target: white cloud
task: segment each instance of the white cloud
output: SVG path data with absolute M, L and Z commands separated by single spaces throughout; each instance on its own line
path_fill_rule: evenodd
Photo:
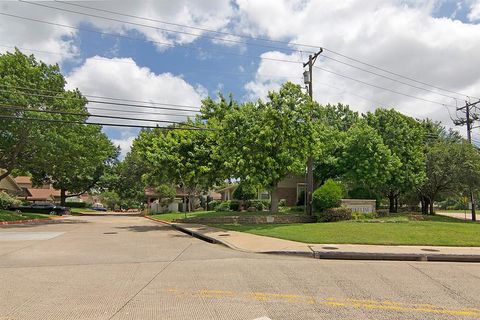
M 316 44 L 412 78 L 444 88 L 474 96 L 480 96 L 480 54 L 480 25 L 468 24 L 446 18 L 433 18 L 436 1 L 415 2 L 374 0 L 370 1 L 355 0 L 345 1 L 324 0 L 300 1 L 259 1 L 237 0 L 244 30 L 254 30 L 251 34 L 279 40 L 290 39 L 292 43 Z M 322 103 L 346 103 L 360 111 L 372 110 L 379 106 L 379 101 L 384 106 L 393 107 L 407 114 L 418 117 L 430 117 L 448 124 L 451 122 L 444 107 L 364 85 L 314 68 L 314 95 L 316 100 Z M 383 74 L 379 71 L 343 58 L 325 50 L 316 62 L 317 66 L 402 93 L 455 106 L 456 102 L 452 99 L 407 86 L 325 59 L 322 55 L 332 57 Z M 259 65 L 255 79 L 245 85 L 249 97 L 264 97 L 269 90 L 277 88 L 283 81 L 278 75 L 299 75 L 289 79 L 302 84 L 300 78 L 304 69 L 300 65 L 263 60 Z M 267 57 L 292 60 L 307 59 L 306 54 L 270 52 L 262 54 Z M 462 104 L 466 97 L 444 92 L 442 93 L 460 98 L 457 103 Z M 275 76 L 260 76 L 268 73 Z
M 51 1 L 43 2 L 38 5 L 19 2 L 1 1 L 0 8 L 2 12 L 9 14 L 46 21 L 50 23 L 68 25 L 79 27 L 81 23 L 88 23 L 104 32 L 124 34 L 128 31 L 134 30 L 140 33 L 148 40 L 174 45 L 185 45 L 193 42 L 201 35 L 206 33 L 201 30 L 193 30 L 178 26 L 163 24 L 159 22 L 133 18 L 69 5 Z M 114 3 L 109 1 L 99 1 L 91 3 L 82 2 L 78 4 L 107 10 L 114 11 L 144 18 L 217 30 L 225 28 L 229 23 L 234 11 L 230 2 L 221 0 L 201 1 L 180 0 L 176 1 L 164 1 L 146 0 L 144 1 L 118 1 Z M 57 26 L 6 16 L 1 16 L 0 23 L 0 38 L 6 47 L 0 46 L 0 52 L 11 51 L 11 45 L 23 48 L 26 53 L 32 53 L 42 60 L 48 63 L 60 63 L 65 60 L 73 58 L 78 54 L 78 50 L 73 41 L 78 31 L 74 29 Z M 109 17 L 120 21 L 108 20 L 90 16 L 56 10 L 43 6 L 56 7 L 98 16 Z M 170 48 L 158 43 L 154 45 L 161 51 Z M 154 28 L 130 24 L 124 22 L 131 22 L 156 27 Z M 192 35 L 165 31 L 172 30 L 194 34 Z M 44 53 L 40 51 L 53 52 L 57 54 Z M 231 44 L 222 41 L 218 43 Z
M 124 159 L 127 154 L 130 150 L 133 142 L 136 137 L 135 136 L 131 136 L 123 139 L 111 139 L 112 143 L 116 146 L 120 147 L 120 152 L 119 159 Z
M 468 15 L 468 19 L 471 21 L 476 21 L 480 20 L 480 0 L 473 0 L 470 7 L 470 11 Z
M 73 70 L 66 78 L 68 89 L 78 88 L 83 94 L 141 101 L 146 102 L 131 102 L 135 104 L 144 105 L 156 108 L 148 108 L 129 106 L 108 105 L 92 103 L 88 105 L 90 113 L 95 114 L 150 120 L 148 121 L 113 119 L 91 118 L 100 123 L 122 124 L 131 124 L 147 126 L 164 126 L 170 123 L 157 123 L 152 120 L 171 121 L 184 121 L 187 116 L 193 117 L 195 113 L 177 109 L 199 110 L 201 101 L 208 93 L 204 87 L 200 85 L 193 86 L 180 77 L 170 73 L 156 74 L 148 68 L 138 66 L 132 58 L 114 58 L 110 59 L 97 56 L 86 60 L 83 65 Z M 123 134 L 121 139 L 116 141 L 121 145 L 123 155 L 133 133 L 126 129 L 117 129 Z M 157 103 L 176 104 L 177 106 L 164 106 L 147 103 Z M 99 110 L 94 108 L 106 108 L 113 111 Z M 161 109 L 166 107 L 175 109 L 171 110 Z M 124 104 L 129 102 L 120 101 Z M 187 106 L 192 107 L 183 107 L 177 105 Z

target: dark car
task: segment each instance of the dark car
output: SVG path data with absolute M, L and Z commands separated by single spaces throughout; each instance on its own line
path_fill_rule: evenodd
M 45 202 L 46 203 L 34 203 L 30 205 L 20 206 L 16 207 L 12 207 L 11 210 L 17 210 L 23 212 L 36 213 L 62 215 L 67 213 L 68 212 L 68 208 Z
M 107 209 L 103 207 L 92 207 L 93 210 L 100 211 L 107 211 Z

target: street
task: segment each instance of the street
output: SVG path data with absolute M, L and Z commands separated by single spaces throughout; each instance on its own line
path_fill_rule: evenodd
M 52 223 L 45 224 L 0 226 L 0 319 L 259 319 L 480 319 L 480 265 L 465 263 L 351 261 L 320 260 L 302 257 L 243 253 L 217 245 L 204 242 L 142 217 L 106 215 L 61 218 Z

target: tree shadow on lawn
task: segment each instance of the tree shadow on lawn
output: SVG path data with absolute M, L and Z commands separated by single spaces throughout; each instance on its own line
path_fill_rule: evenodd
M 82 220 L 71 220 L 65 219 L 59 220 L 54 219 L 50 220 L 47 220 L 32 222 L 4 225 L 0 225 L 0 229 L 19 228 L 31 228 L 48 225 L 53 224 L 88 224 L 92 222 L 90 222 Z

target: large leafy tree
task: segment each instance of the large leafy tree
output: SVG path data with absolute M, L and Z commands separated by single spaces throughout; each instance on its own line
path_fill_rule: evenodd
M 423 182 L 425 178 L 425 158 L 424 151 L 424 131 L 422 125 L 416 120 L 410 117 L 404 115 L 393 109 L 378 109 L 373 113 L 369 112 L 365 116 L 367 124 L 374 128 L 382 138 L 383 142 L 390 150 L 392 154 L 400 160 L 400 165 L 396 171 L 392 174 L 382 190 L 383 194 L 389 199 L 391 213 L 397 210 L 398 198 L 401 193 L 413 190 Z
M 150 171 L 145 176 L 145 181 L 150 185 L 168 184 L 181 186 L 189 197 L 188 210 L 193 210 L 193 199 L 195 195 L 210 188 L 223 180 L 221 165 L 221 159 L 216 153 L 216 143 L 214 132 L 199 121 L 188 121 L 184 124 L 162 129 L 155 129 L 142 132 L 133 145 L 140 149 L 143 154 L 145 162 L 149 167 Z
M 41 183 L 51 183 L 53 187 L 61 191 L 61 202 L 64 206 L 66 198 L 79 195 L 88 191 L 95 186 L 107 168 L 111 164 L 118 154 L 118 150 L 101 130 L 97 125 L 80 124 L 69 126 L 54 126 L 36 138 L 40 143 L 36 157 L 36 161 L 27 166 L 32 174 L 34 182 Z
M 358 122 L 359 118 L 358 113 L 351 110 L 348 105 L 339 104 L 335 105 L 317 106 L 314 109 L 314 117 L 317 140 L 316 149 L 314 153 L 315 157 L 314 166 L 314 175 L 317 185 L 322 185 L 328 179 L 334 179 L 339 177 L 345 172 L 345 168 L 341 163 L 348 131 L 351 126 Z
M 64 89 L 65 81 L 57 65 L 48 65 L 35 59 L 33 55 L 27 56 L 17 50 L 12 53 L 0 54 L 0 168 L 6 169 L 0 176 L 0 180 L 6 177 L 12 170 L 17 169 L 25 171 L 26 166 L 37 160 L 37 137 L 51 126 L 51 123 L 28 121 L 17 119 L 21 117 L 44 118 L 51 118 L 55 116 L 37 112 L 35 110 L 57 110 L 61 107 L 57 98 L 66 94 Z M 80 98 L 76 92 L 69 92 L 70 96 L 74 95 Z M 21 107 L 16 109 L 12 106 Z
M 383 143 L 383 139 L 374 129 L 363 123 L 360 123 L 355 125 L 348 130 L 344 148 L 340 163 L 344 170 L 343 178 L 356 187 L 360 187 L 374 192 L 385 188 L 386 184 L 392 179 L 392 175 L 396 173 L 401 164 L 397 156 L 393 154 L 387 146 Z
M 277 91 L 268 92 L 268 102 L 247 103 L 234 112 L 225 116 L 221 143 L 226 166 L 231 169 L 242 182 L 252 186 L 260 186 L 268 188 L 271 192 L 271 212 L 278 212 L 278 183 L 288 175 L 292 173 L 304 173 L 306 160 L 312 140 L 312 128 L 310 114 L 312 104 L 308 96 L 301 91 L 301 87 L 287 82 Z

